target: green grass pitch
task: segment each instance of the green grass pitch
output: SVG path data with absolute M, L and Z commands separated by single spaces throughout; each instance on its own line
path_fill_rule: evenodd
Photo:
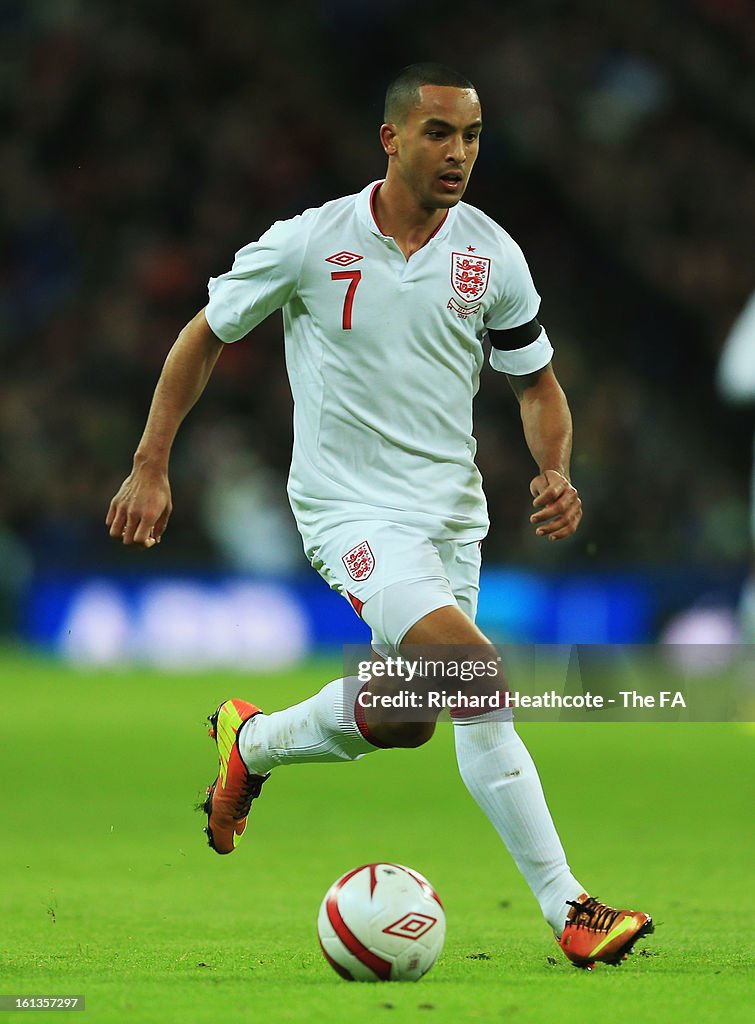
M 205 733 L 204 719 L 222 698 L 242 695 L 273 711 L 304 697 L 338 674 L 338 663 L 315 663 L 283 675 L 260 677 L 221 674 L 162 675 L 153 671 L 80 671 L 12 653 L 0 656 L 1 772 L 4 794 L 0 870 L 0 994 L 85 994 L 84 1024 L 119 1021 L 202 1024 L 206 1022 L 439 1022 L 751 1021 L 753 887 L 751 727 L 740 725 L 531 723 L 519 727 L 539 766 L 554 815 L 576 874 L 603 900 L 650 910 L 658 930 L 623 967 L 578 972 L 563 958 L 504 848 L 463 787 L 455 767 L 451 728 L 441 723 L 432 743 L 417 751 L 380 752 L 355 764 L 287 767 L 276 770 L 253 814 L 246 837 L 236 854 L 221 859 L 206 847 L 196 803 L 215 774 L 214 748 Z M 432 972 L 417 984 L 348 984 L 337 977 L 320 955 L 315 932 L 316 911 L 327 886 L 346 869 L 380 858 L 410 864 L 431 878 L 445 903 L 449 925 L 445 950 Z M 30 1016 L 9 1011 L 0 1021 Z

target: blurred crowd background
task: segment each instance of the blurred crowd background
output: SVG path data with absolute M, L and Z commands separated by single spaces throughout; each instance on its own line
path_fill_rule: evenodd
M 206 301 L 206 279 L 229 268 L 234 252 L 276 220 L 358 189 L 385 171 L 377 135 L 386 81 L 406 63 L 434 58 L 462 71 L 479 87 L 485 122 L 481 155 L 466 198 L 496 218 L 522 244 L 543 300 L 541 316 L 557 349 L 555 367 L 570 397 L 576 425 L 573 473 L 587 510 L 579 536 L 562 546 L 535 544 L 527 519 L 532 467 L 521 437 L 515 401 L 499 376 L 486 371 L 475 411 L 480 453 L 493 524 L 485 555 L 489 561 L 564 566 L 655 566 L 693 562 L 724 571 L 746 566 L 749 555 L 748 484 L 753 409 L 728 407 L 715 390 L 716 365 L 723 341 L 755 285 L 755 20 L 750 0 L 518 0 L 465 4 L 408 0 L 289 0 L 276 6 L 249 0 L 8 0 L 0 6 L 0 185 L 3 197 L 0 221 L 0 561 L 6 596 L 39 567 L 84 568 L 126 565 L 155 555 L 123 550 L 107 539 L 103 521 L 109 500 L 128 470 L 161 364 L 179 329 Z M 176 511 L 160 553 L 161 565 L 222 565 L 262 572 L 308 571 L 284 494 L 291 439 L 291 400 L 285 376 L 279 316 L 224 353 L 208 391 L 182 429 L 171 468 Z

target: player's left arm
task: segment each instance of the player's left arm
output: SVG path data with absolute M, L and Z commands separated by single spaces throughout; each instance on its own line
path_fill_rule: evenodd
M 519 402 L 525 438 L 530 451 L 539 468 L 539 474 L 532 479 L 530 486 L 535 511 L 530 518 L 537 535 L 552 540 L 558 540 L 569 536 L 575 532 L 582 517 L 582 503 L 577 491 L 570 481 L 570 463 L 572 444 L 572 420 L 567 400 L 550 364 L 532 373 L 521 375 L 505 374 Z

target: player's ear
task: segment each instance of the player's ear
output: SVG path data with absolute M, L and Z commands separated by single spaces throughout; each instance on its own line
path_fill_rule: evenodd
M 381 126 L 380 133 L 381 143 L 385 152 L 389 156 L 395 156 L 398 150 L 397 143 L 397 129 L 395 125 L 391 123 L 385 123 Z

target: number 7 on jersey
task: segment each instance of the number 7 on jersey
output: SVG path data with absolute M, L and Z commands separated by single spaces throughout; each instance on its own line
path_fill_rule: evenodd
M 350 282 L 345 295 L 342 318 L 342 330 L 352 330 L 352 311 L 356 290 L 361 280 L 361 270 L 354 271 L 339 271 L 331 273 L 331 279 L 335 281 L 344 280 L 349 280 Z

